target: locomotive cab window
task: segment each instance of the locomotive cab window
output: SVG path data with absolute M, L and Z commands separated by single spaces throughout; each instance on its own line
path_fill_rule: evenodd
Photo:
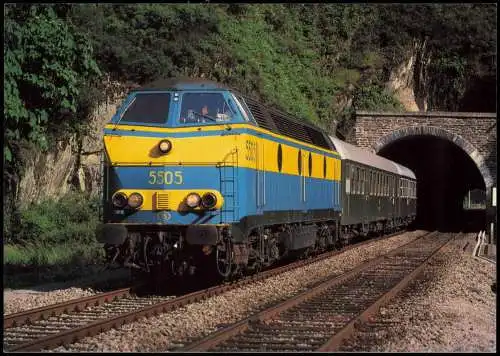
M 184 125 L 203 124 L 221 124 L 228 123 L 239 120 L 237 105 L 234 100 L 226 100 L 222 93 L 184 93 L 182 96 L 182 102 L 179 123 Z
M 127 102 L 124 110 L 117 121 L 118 122 L 123 122 L 147 124 L 162 124 L 166 123 L 168 116 L 170 104 L 170 93 L 137 93 L 128 104 Z

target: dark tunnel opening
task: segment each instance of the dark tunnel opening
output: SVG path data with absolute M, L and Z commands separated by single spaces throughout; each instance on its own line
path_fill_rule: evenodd
M 417 180 L 417 215 L 415 225 L 417 229 L 434 230 L 452 232 L 465 231 L 469 232 L 483 230 L 486 225 L 486 210 L 463 210 L 463 200 L 469 191 L 475 189 L 485 190 L 485 183 L 479 170 L 468 154 L 455 144 L 447 140 L 433 136 L 423 135 L 421 136 L 410 136 L 397 140 L 382 148 L 378 154 L 401 164 L 409 168 L 415 173 Z

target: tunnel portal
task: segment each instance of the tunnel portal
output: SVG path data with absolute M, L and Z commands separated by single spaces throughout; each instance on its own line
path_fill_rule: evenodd
M 417 180 L 417 209 L 416 228 L 429 230 L 450 231 L 477 231 L 483 229 L 486 223 L 486 213 L 484 209 L 466 210 L 463 205 L 464 196 L 472 189 L 486 190 L 486 186 L 482 175 L 475 163 L 465 151 L 451 141 L 431 135 L 411 135 L 392 141 L 378 151 L 378 154 L 408 167 L 415 173 Z

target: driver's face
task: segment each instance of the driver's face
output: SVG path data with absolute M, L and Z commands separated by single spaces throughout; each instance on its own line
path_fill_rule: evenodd
M 208 107 L 206 106 L 205 105 L 202 109 L 201 113 L 204 115 L 208 115 Z

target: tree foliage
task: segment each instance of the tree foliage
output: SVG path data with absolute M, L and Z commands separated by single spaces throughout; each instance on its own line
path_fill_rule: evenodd
M 47 148 L 48 142 L 47 134 L 53 129 L 64 127 L 70 128 L 82 122 L 78 122 L 77 107 L 78 100 L 82 84 L 100 73 L 93 56 L 91 43 L 83 36 L 72 30 L 69 25 L 58 17 L 50 6 L 39 6 L 11 5 L 6 8 L 4 51 L 4 115 L 5 133 L 4 150 L 6 161 L 12 160 L 12 153 L 19 146 L 19 141 L 24 140 L 38 144 L 42 148 Z
M 398 65 L 415 43 L 425 45 L 422 61 L 428 61 L 424 86 L 429 95 L 429 108 L 435 110 L 456 110 L 467 91 L 480 79 L 496 77 L 496 6 L 485 4 L 245 4 L 67 4 L 63 5 L 10 5 L 6 7 L 4 44 L 6 149 L 5 156 L 10 160 L 17 141 L 23 139 L 46 147 L 48 133 L 64 134 L 85 122 L 85 109 L 93 100 L 92 79 L 96 78 L 100 70 L 120 81 L 143 83 L 163 77 L 182 76 L 204 77 L 222 82 L 326 127 L 333 119 L 341 120 L 346 111 L 336 107 L 334 98 L 341 96 L 352 97 L 353 109 L 382 110 L 400 110 L 401 106 L 384 87 L 391 69 Z

